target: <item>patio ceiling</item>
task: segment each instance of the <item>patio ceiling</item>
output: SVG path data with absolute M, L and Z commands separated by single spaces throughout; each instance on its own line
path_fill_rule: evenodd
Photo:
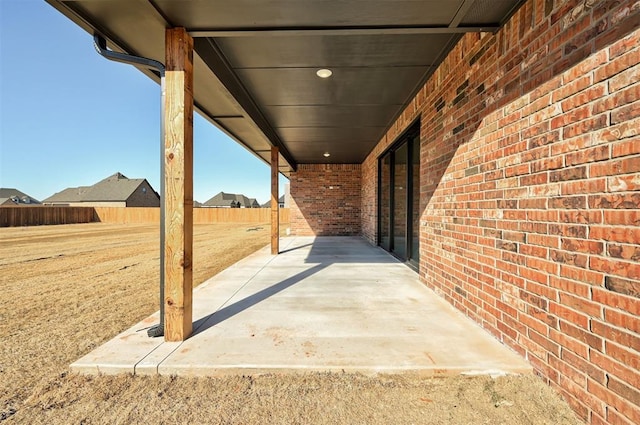
M 522 4 L 522 0 L 216 0 L 46 0 L 53 6 L 90 33 L 98 32 L 107 38 L 112 49 L 164 61 L 164 29 L 170 27 L 185 27 L 194 38 L 194 95 L 196 107 L 204 116 L 263 160 L 269 162 L 271 145 L 280 147 L 280 171 L 286 175 L 300 163 L 361 163 L 464 32 L 494 31 Z M 321 68 L 330 69 L 334 75 L 324 80 L 315 73 Z M 154 79 L 159 79 L 148 70 L 141 70 Z

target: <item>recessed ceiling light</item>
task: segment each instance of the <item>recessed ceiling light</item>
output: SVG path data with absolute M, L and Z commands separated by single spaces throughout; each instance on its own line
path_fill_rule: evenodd
M 324 69 L 324 68 L 316 71 L 317 76 L 321 78 L 327 78 L 331 76 L 332 75 L 332 71 L 328 69 Z
M 322 155 L 325 157 L 330 157 L 330 153 L 328 152 L 326 152 Z

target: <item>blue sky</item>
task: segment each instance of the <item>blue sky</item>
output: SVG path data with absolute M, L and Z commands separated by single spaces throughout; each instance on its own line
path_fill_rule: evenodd
M 67 187 L 92 184 L 118 171 L 131 178 L 147 178 L 156 191 L 160 189 L 160 87 L 132 66 L 108 61 L 95 52 L 91 36 L 42 0 L 0 0 L 0 187 L 13 187 L 41 200 Z M 264 204 L 270 197 L 270 172 L 268 166 L 196 113 L 194 120 L 194 199 L 203 202 L 221 191 L 246 194 Z M 280 176 L 280 190 L 282 194 L 286 179 Z

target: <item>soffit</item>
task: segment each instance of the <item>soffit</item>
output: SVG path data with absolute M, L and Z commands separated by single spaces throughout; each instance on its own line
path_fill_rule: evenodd
M 212 122 L 268 163 L 270 146 L 279 146 L 281 154 L 281 170 L 286 174 L 299 163 L 361 163 L 389 127 L 463 34 L 469 31 L 492 31 L 498 28 L 523 1 L 519 0 L 273 0 L 267 1 L 232 0 L 46 0 L 90 33 L 97 31 L 107 38 L 111 48 L 164 62 L 164 30 L 168 27 L 185 27 L 194 38 L 194 96 L 197 109 Z M 315 71 L 320 68 L 332 69 L 333 75 L 327 79 L 318 78 Z M 331 152 L 329 159 L 323 156 L 323 152 Z

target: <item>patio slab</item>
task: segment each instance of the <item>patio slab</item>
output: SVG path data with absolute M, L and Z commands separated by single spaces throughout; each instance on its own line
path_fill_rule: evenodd
M 281 240 L 281 255 L 271 256 L 268 246 L 249 256 L 194 289 L 194 333 L 186 342 L 170 343 L 146 336 L 146 329 L 158 320 L 157 312 L 72 364 L 72 371 L 89 374 L 127 373 L 200 376 L 208 375 L 306 371 L 345 371 L 371 374 L 382 373 L 415 372 L 426 375 L 528 373 L 533 370 L 528 363 L 419 282 L 417 274 L 383 250 L 357 237 L 292 237 Z

